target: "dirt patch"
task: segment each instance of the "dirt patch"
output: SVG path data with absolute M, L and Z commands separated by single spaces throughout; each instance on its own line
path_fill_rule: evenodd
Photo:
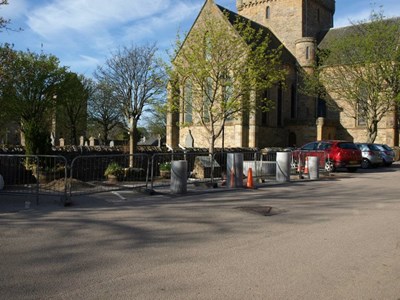
M 41 184 L 40 187 L 42 189 L 54 191 L 61 192 L 65 191 L 66 184 L 70 184 L 74 189 L 90 189 L 96 187 L 92 184 L 91 184 L 75 179 L 67 179 L 69 180 L 62 179 L 58 179 L 45 184 Z

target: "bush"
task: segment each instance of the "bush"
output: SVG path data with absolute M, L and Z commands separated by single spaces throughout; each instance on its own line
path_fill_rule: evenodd
M 123 170 L 121 166 L 117 163 L 115 162 L 111 162 L 107 167 L 104 173 L 105 176 L 114 175 L 114 176 L 118 176 L 122 175 Z
M 162 171 L 171 171 L 171 162 L 163 162 L 165 163 L 161 163 L 159 167 L 159 170 Z
M 24 125 L 25 141 L 26 147 L 25 145 L 27 155 L 46 155 L 52 152 L 52 147 L 50 137 L 50 133 L 44 128 L 46 127 L 41 125 L 35 122 L 29 122 Z

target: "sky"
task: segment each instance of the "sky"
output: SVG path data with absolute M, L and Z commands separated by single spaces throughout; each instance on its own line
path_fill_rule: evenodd
M 0 7 L 0 15 L 11 20 L 11 28 L 15 29 L 22 28 L 22 31 L 4 31 L 0 33 L 0 43 L 8 43 L 13 44 L 15 50 L 28 50 L 52 54 L 58 57 L 62 66 L 68 66 L 71 71 L 91 77 L 96 67 L 102 65 L 117 48 L 126 46 L 151 44 L 155 42 L 160 50 L 159 55 L 167 59 L 167 49 L 171 50 L 178 32 L 183 33 L 189 31 L 205 0 L 9 0 L 9 5 Z M 381 5 L 386 17 L 400 16 L 400 0 L 340 0 L 336 0 L 336 9 L 334 27 L 346 26 L 355 21 L 367 19 L 372 9 L 378 10 Z M 214 0 L 218 4 L 236 12 L 236 0 Z

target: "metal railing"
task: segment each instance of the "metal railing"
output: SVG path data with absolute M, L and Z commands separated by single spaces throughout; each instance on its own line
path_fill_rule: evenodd
M 26 194 L 35 195 L 37 204 L 39 201 L 39 195 L 59 195 L 65 198 L 67 194 L 67 161 L 64 156 L 48 155 L 2 155 L 0 157 L 0 174 L 2 175 L 4 182 L 4 189 L 0 192 L 10 194 Z
M 135 154 L 133 155 L 111 155 L 89 156 L 78 156 L 72 160 L 70 168 L 70 175 L 68 179 L 69 186 L 68 193 L 70 197 L 77 195 L 88 194 L 110 191 L 114 191 L 132 188 L 136 188 L 147 187 L 149 180 L 149 156 L 145 154 Z
M 122 190 L 145 189 L 161 189 L 170 186 L 170 174 L 168 170 L 172 162 L 178 160 L 187 160 L 187 174 L 188 184 L 223 184 L 226 180 L 228 152 L 218 152 L 211 156 L 208 152 L 184 152 L 175 153 L 158 153 L 153 155 L 141 154 L 130 155 L 126 154 L 114 155 L 87 155 L 75 157 L 72 161 L 68 161 L 65 157 L 54 155 L 45 156 L 39 155 L 30 156 L 26 155 L 0 155 L 0 174 L 4 177 L 5 187 L 0 193 L 11 193 L 29 194 L 35 196 L 39 203 L 39 195 L 52 195 L 61 196 L 64 203 L 69 202 L 73 196 Z M 266 153 L 254 151 L 252 152 L 243 152 L 243 178 L 247 176 L 251 167 L 254 180 L 261 182 L 276 180 L 276 152 Z M 112 164 L 116 170 L 114 176 L 108 176 L 106 171 Z M 299 163 L 304 159 L 302 155 L 298 159 Z
M 297 150 L 292 152 L 291 170 L 292 175 L 295 174 L 299 175 L 299 177 L 303 177 L 303 176 L 308 174 L 308 157 L 312 156 L 315 157 L 315 156 L 319 158 L 319 169 L 320 173 L 329 173 L 333 171 L 333 163 L 330 158 L 328 154 L 324 151 L 319 151 L 315 150 L 309 151 L 301 150 Z

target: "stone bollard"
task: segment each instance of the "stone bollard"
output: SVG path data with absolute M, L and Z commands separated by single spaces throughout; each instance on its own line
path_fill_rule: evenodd
M 227 160 L 227 176 L 226 180 L 227 182 L 227 186 L 231 188 L 242 187 L 243 187 L 243 154 L 241 153 L 228 153 Z
M 319 178 L 319 157 L 311 156 L 309 156 L 308 159 L 309 178 L 309 179 L 314 180 L 320 179 Z
M 187 193 L 187 161 L 183 160 L 180 160 L 176 161 L 172 161 L 171 168 L 171 183 L 170 190 L 172 194 L 183 194 Z
M 276 180 L 279 182 L 290 182 L 290 174 L 291 170 L 290 166 L 291 162 L 291 152 L 277 152 L 276 161 Z

